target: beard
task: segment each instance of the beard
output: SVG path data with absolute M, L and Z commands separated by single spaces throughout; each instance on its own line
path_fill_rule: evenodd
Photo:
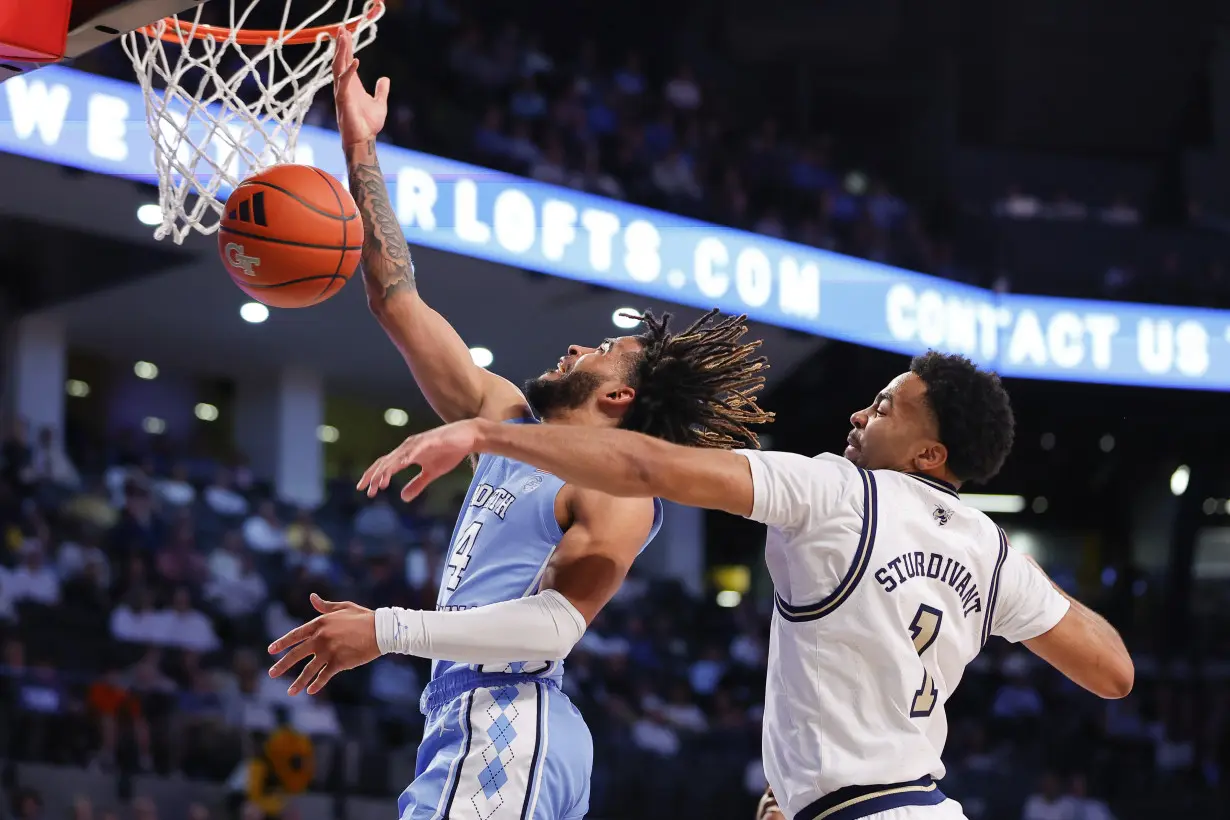
M 549 379 L 542 376 L 526 381 L 523 390 L 525 397 L 537 418 L 545 420 L 553 415 L 579 408 L 585 404 L 601 384 L 601 378 L 591 373 L 575 370 L 555 379 Z

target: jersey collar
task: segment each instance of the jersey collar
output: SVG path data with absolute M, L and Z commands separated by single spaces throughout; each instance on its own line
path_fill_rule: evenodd
M 948 494 L 959 499 L 960 497 L 957 487 L 948 482 L 926 474 L 913 472 L 906 472 L 907 475 L 937 490 Z

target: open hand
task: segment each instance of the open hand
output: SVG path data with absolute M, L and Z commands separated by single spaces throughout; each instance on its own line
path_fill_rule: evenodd
M 408 438 L 394 450 L 371 465 L 358 482 L 357 490 L 365 491 L 370 498 L 387 488 L 393 475 L 413 465 L 419 465 L 420 471 L 401 491 L 401 499 L 410 501 L 421 493 L 428 484 L 451 471 L 475 450 L 478 434 L 478 420 L 471 419 L 445 425 Z
M 287 651 L 268 672 L 271 679 L 280 677 L 305 658 L 312 658 L 289 688 L 287 693 L 293 696 L 304 690 L 313 695 L 321 691 L 331 678 L 339 672 L 360 666 L 377 658 L 381 655 L 376 638 L 374 611 L 350 602 L 329 602 L 312 592 L 310 599 L 313 606 L 321 615 L 289 632 L 267 648 L 271 656 Z
M 335 107 L 339 130 L 344 147 L 371 141 L 383 129 L 387 115 L 387 104 L 390 82 L 387 77 L 380 78 L 376 83 L 374 96 L 368 93 L 358 75 L 359 60 L 354 57 L 353 33 L 344 28 L 337 35 L 333 65 Z

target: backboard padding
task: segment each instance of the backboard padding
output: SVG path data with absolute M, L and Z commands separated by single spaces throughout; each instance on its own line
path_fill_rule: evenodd
M 124 34 L 168 16 L 194 9 L 209 0 L 74 0 L 64 63 L 100 46 L 119 38 Z M 0 62 L 0 83 L 13 76 L 40 68 L 46 64 L 30 63 Z

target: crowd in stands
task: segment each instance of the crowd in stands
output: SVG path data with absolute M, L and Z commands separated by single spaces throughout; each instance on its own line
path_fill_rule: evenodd
M 425 662 L 394 655 L 338 677 L 320 697 L 287 698 L 284 682 L 267 678 L 267 642 L 312 616 L 308 593 L 375 606 L 431 607 L 451 523 L 383 498 L 367 504 L 346 475 L 331 483 L 329 499 L 317 510 L 290 509 L 274 501 L 246 469 L 176 458 L 171 448 L 117 441 L 97 464 L 72 459 L 49 430 L 30 440 L 19 426 L 0 447 L 0 689 L 0 750 L 7 761 L 43 761 L 113 772 L 153 772 L 172 777 L 225 780 L 268 733 L 284 723 L 313 741 L 315 790 L 393 797 L 409 781 L 422 724 L 417 702 L 429 670 Z M 766 670 L 767 611 L 750 598 L 731 610 L 689 596 L 677 585 L 632 577 L 568 658 L 565 688 L 591 724 L 596 750 L 591 817 L 747 817 L 765 783 L 759 759 L 760 716 Z M 1225 787 L 1230 739 L 1230 690 L 1195 679 L 1162 680 L 1143 666 L 1135 693 L 1125 701 L 1106 704 L 1086 695 L 1015 648 L 997 644 L 973 666 L 948 709 L 951 730 L 944 786 L 975 820 L 1129 820 L 1208 806 Z M 9 782 L 14 817 L 35 819 L 23 802 L 38 799 Z
M 979 256 L 978 244 L 954 229 L 952 207 L 914 208 L 897 193 L 884 169 L 849 160 L 839 135 L 794 127 L 793 111 L 767 105 L 757 114 L 730 104 L 718 74 L 694 68 L 682 47 L 665 48 L 649 34 L 630 44 L 596 30 L 582 35 L 533 6 L 479 4 L 470 0 L 389 0 L 377 42 L 361 55 L 368 84 L 381 74 L 393 78 L 388 122 L 381 138 L 400 145 L 763 234 L 996 289 L 1033 292 L 1031 272 Z M 1201 262 L 1182 274 L 1193 282 L 1176 290 L 1167 270 L 1139 270 L 1131 264 L 1105 264 L 1081 271 L 1061 270 L 1080 296 L 1220 305 L 1230 294 L 1222 261 Z M 1086 201 L 1079 192 L 1031 191 L 1027 184 L 1014 186 L 998 201 L 978 204 L 999 219 L 1099 224 L 1138 231 L 1146 224 L 1142 203 L 1121 196 L 1105 202 Z M 83 57 L 80 66 L 125 78 L 132 76 L 127 60 L 117 47 Z M 1230 222 L 1192 204 L 1191 228 L 1228 234 Z M 320 93 L 307 120 L 328 128 L 334 124 L 331 94 Z M 962 198 L 957 191 L 930 193 L 931 202 L 954 202 Z

